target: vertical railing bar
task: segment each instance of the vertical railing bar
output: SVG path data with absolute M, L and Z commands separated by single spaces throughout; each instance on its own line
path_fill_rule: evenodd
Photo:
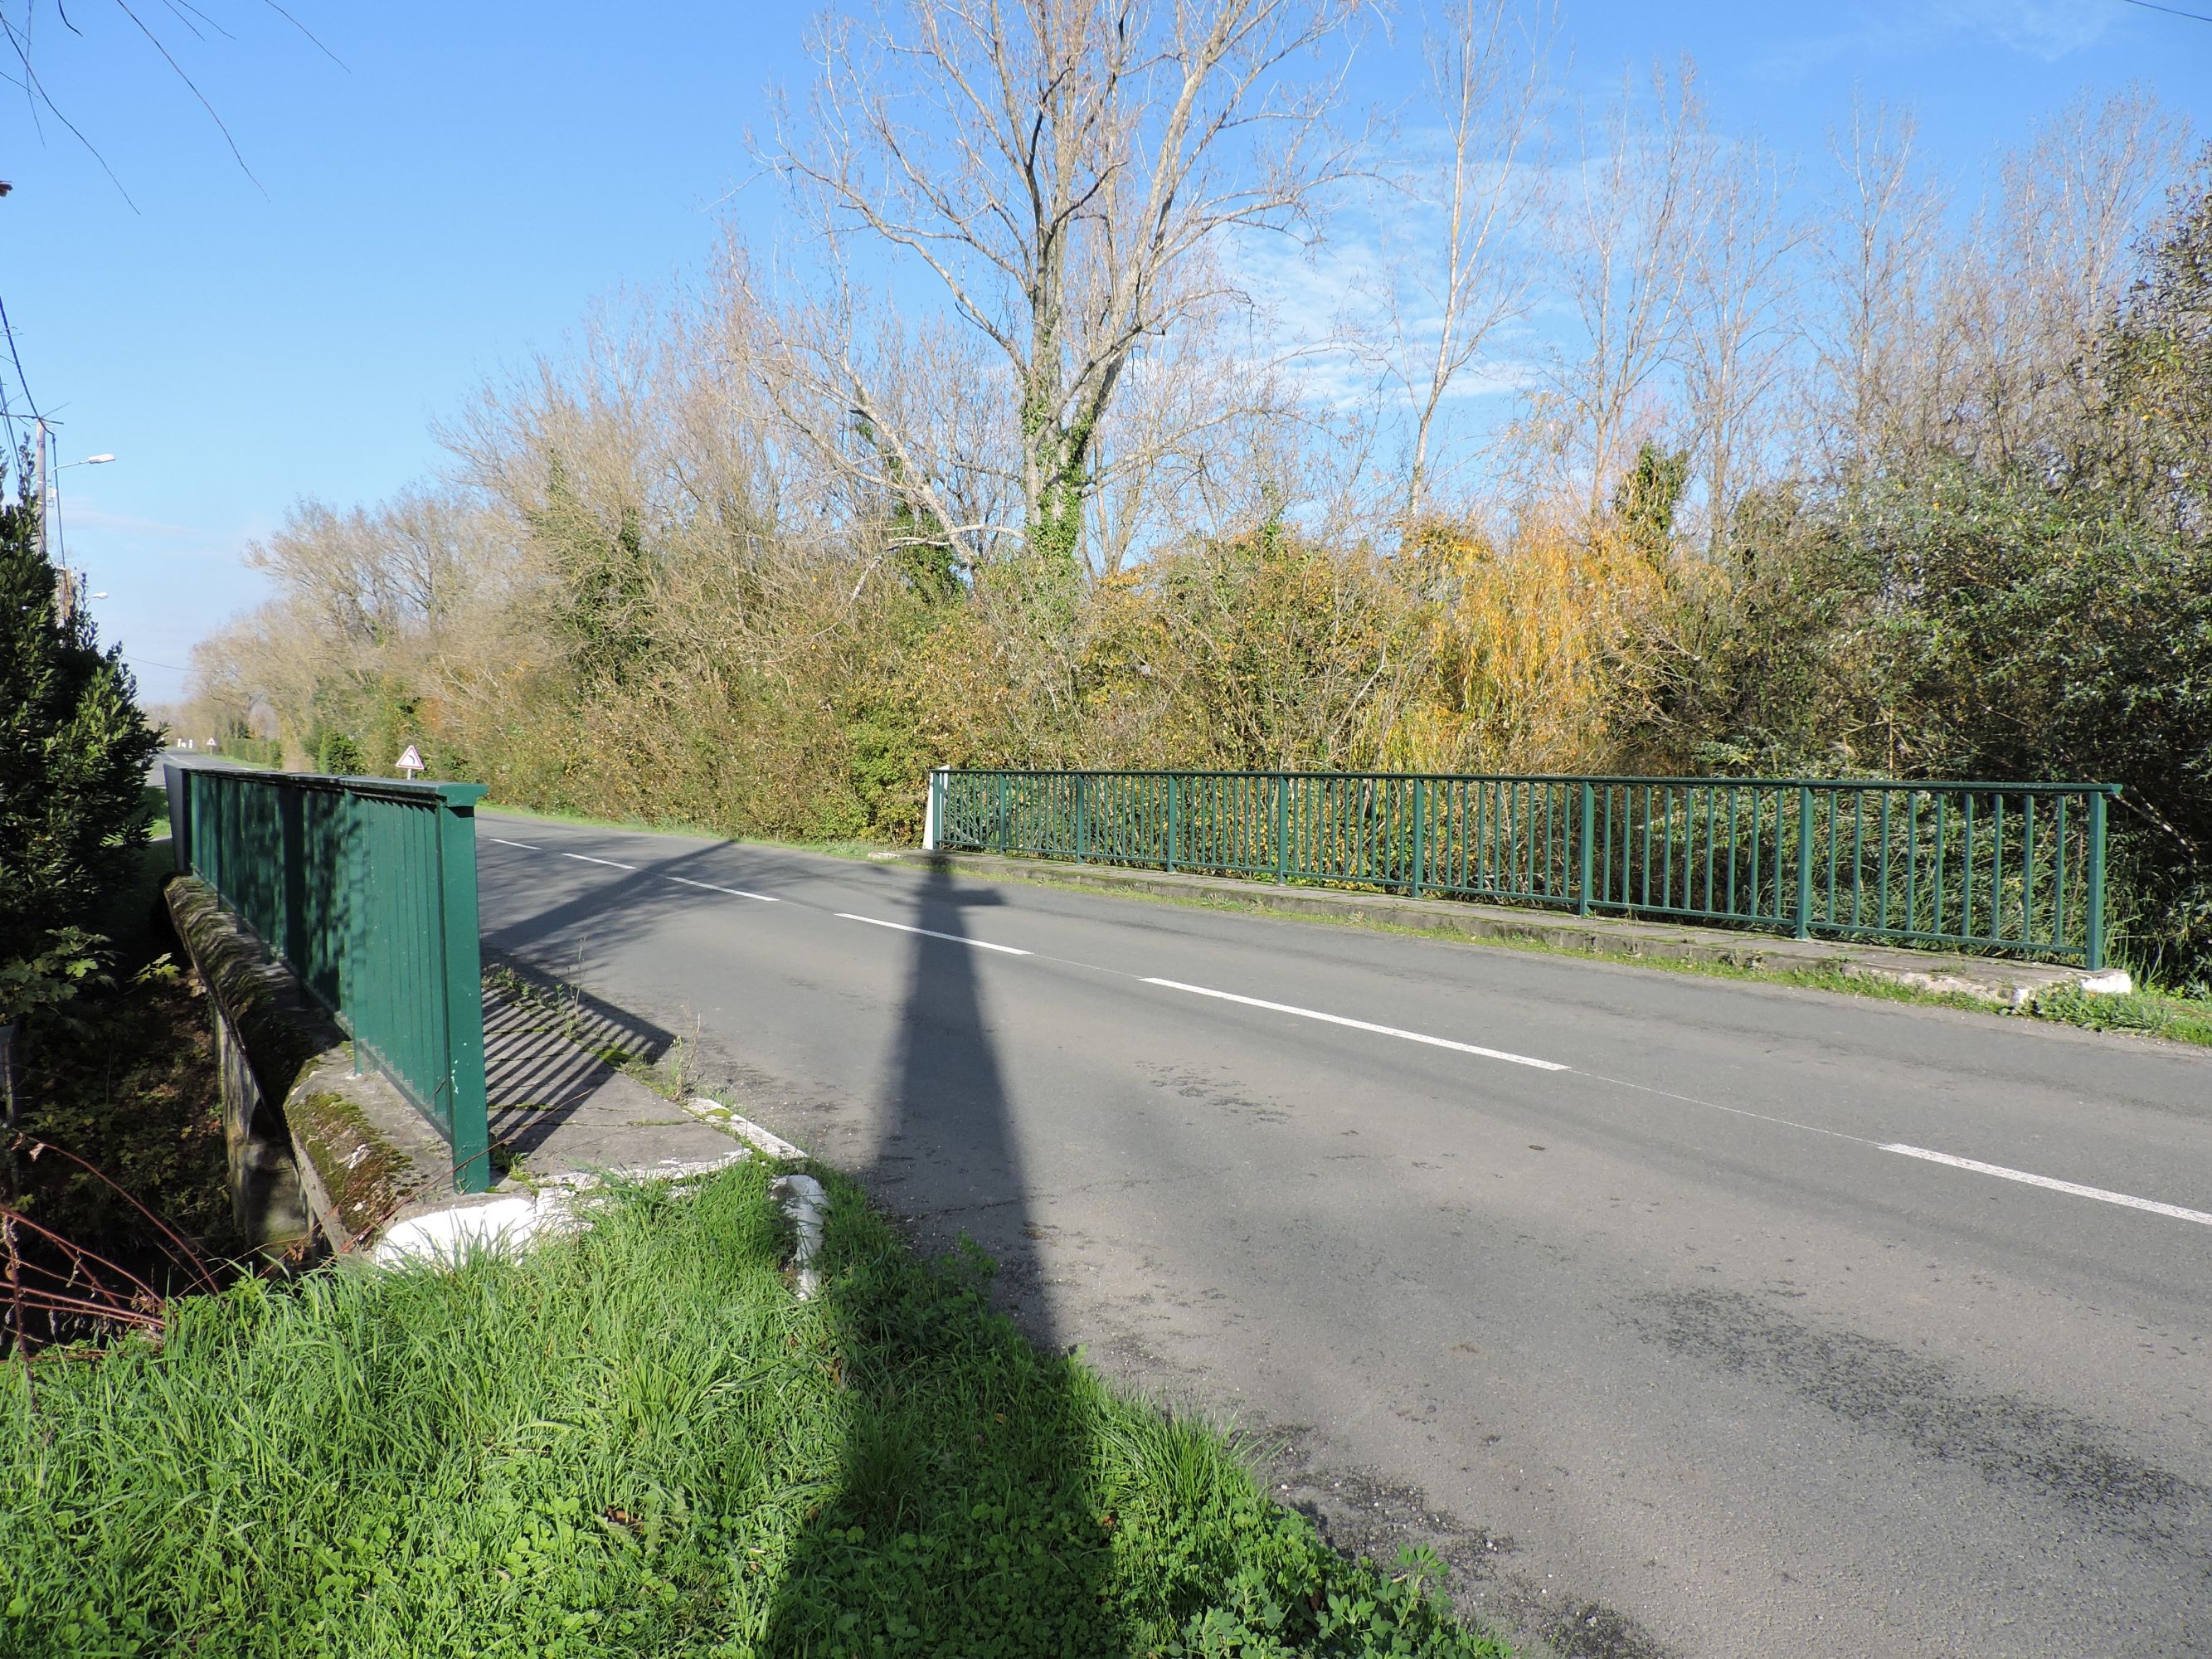
M 1893 931 L 1890 926 L 1890 878 L 1893 806 L 1894 792 L 1884 789 L 1881 793 L 1878 887 L 1879 931 L 1887 933 Z
M 1413 845 L 1413 895 L 1418 898 L 1423 896 L 1426 847 L 1426 778 L 1417 775 L 1412 781 L 1413 809 L 1412 842 Z
M 2004 793 L 1993 791 L 1992 833 L 1992 869 L 1990 881 L 1990 925 L 1988 938 L 1992 942 L 2002 941 L 2004 930 L 2004 888 L 2003 884 L 2005 805 Z
M 1594 787 L 1587 779 L 1579 783 L 1579 823 L 1577 890 L 1577 910 L 1578 915 L 1586 917 L 1591 914 L 1591 889 L 1594 865 L 1595 805 Z
M 1760 890 L 1760 862 L 1763 833 L 1763 810 L 1760 790 L 1754 785 L 1748 788 L 1751 805 L 1750 865 L 1747 876 L 1750 908 L 1749 919 L 1756 919 L 1759 916 Z
M 1800 939 L 1810 939 L 1814 843 L 1813 791 L 1808 785 L 1799 785 L 1797 884 L 1796 935 Z M 1833 900 L 1832 889 L 1830 907 L 1832 914 Z M 1833 811 L 1830 815 L 1832 838 Z
M 2089 823 L 2086 879 L 2088 908 L 2085 937 L 2086 963 L 2092 972 L 2101 972 L 2106 966 L 2105 884 L 2105 865 L 2107 799 L 2102 789 L 2092 793 L 2088 802 Z
M 1643 790 L 1643 804 L 1640 866 L 1638 877 L 1638 909 L 1647 913 L 1650 908 L 1650 861 L 1652 787 L 1647 784 Z
M 2053 948 L 2063 948 L 2069 933 L 2065 890 L 2068 796 L 2062 794 L 2057 798 L 2053 840 L 2054 878 L 2051 935 L 2050 943 Z
M 1279 771 L 1274 777 L 1276 862 L 1275 879 L 1279 884 L 1286 882 L 1286 848 L 1283 842 L 1286 829 L 1286 787 L 1284 775 Z
M 1936 810 L 1935 847 L 1932 878 L 1931 936 L 1941 937 L 1945 930 L 1946 911 L 1944 896 L 1948 792 L 1940 791 L 1935 793 Z
M 1611 857 L 1613 838 L 1613 803 L 1615 787 L 1609 783 L 1605 786 L 1605 796 L 1602 867 L 1604 885 L 1601 890 L 1606 902 L 1610 903 L 1613 889 Z
M 1965 819 L 1963 833 L 1966 854 L 1961 879 L 1961 918 L 1960 933 L 1960 938 L 1972 938 L 1973 933 L 1972 900 L 1975 835 L 1975 800 L 1973 792 L 1968 791 L 1965 799 Z

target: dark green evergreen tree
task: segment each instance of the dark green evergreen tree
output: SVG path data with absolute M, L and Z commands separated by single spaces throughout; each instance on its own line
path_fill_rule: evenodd
M 55 568 L 40 550 L 38 504 L 27 497 L 0 504 L 0 963 L 35 956 L 57 929 L 84 926 L 148 836 L 143 805 L 148 769 L 161 743 L 135 703 L 136 685 L 118 647 L 100 651 L 88 617 L 61 617 Z M 28 477 L 27 457 L 18 457 L 19 480 Z M 0 488 L 6 483 L 5 460 L 0 460 Z

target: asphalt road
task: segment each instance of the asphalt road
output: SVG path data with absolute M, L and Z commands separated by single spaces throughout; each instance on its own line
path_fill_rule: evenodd
M 863 1179 L 935 1242 L 966 1231 L 1000 1260 L 1007 1298 L 1033 1332 L 1169 1398 L 1228 1412 L 1284 1448 L 1285 1496 L 1316 1502 L 1354 1545 L 1408 1530 L 1438 1536 L 1493 1616 L 1570 1654 L 2083 1656 L 2212 1654 L 2212 1054 L 1986 1017 L 1015 884 L 988 886 L 896 866 L 486 815 L 479 836 L 486 939 L 689 1039 L 741 1109 Z

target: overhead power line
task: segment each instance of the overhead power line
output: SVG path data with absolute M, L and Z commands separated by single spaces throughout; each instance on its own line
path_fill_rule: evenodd
M 2212 15 L 2185 10 L 2156 3 L 2156 0 L 2124 0 L 2124 3 L 2168 15 L 2207 23 L 2212 23 Z

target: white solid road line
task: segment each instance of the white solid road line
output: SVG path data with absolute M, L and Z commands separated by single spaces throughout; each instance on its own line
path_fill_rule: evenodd
M 628 871 L 634 871 L 638 867 L 631 865 L 591 856 L 569 853 L 563 853 L 559 855 L 568 858 Z
M 1030 956 L 1033 952 L 1015 947 L 991 943 L 963 936 L 849 913 L 833 913 L 841 919 L 946 940 L 977 948 L 1017 956 Z
M 1888 1143 L 1879 1146 L 1882 1151 L 2202 1224 L 2212 1225 L 2212 1213 L 1996 1165 L 1901 1143 Z
M 678 876 L 667 876 L 667 880 L 686 885 L 747 899 L 771 902 L 780 902 L 775 896 L 720 885 Z
M 1421 1043 L 1550 1072 L 1563 1072 L 1573 1069 L 1564 1064 L 1313 1010 L 1156 977 L 1145 977 L 1141 982 Z
M 500 844 L 525 850 L 540 851 L 544 849 L 532 844 L 524 843 L 497 836 L 487 836 L 487 839 Z

